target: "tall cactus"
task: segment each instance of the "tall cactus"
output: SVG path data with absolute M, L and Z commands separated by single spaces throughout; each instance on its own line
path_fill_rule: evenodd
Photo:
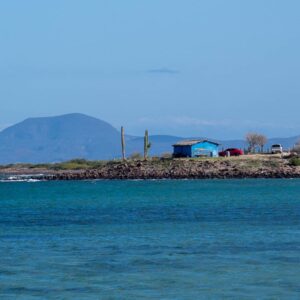
M 126 160 L 125 153 L 125 139 L 124 128 L 122 125 L 121 130 L 121 138 L 122 154 L 122 159 L 125 160 Z
M 147 160 L 148 156 L 148 150 L 149 150 L 151 146 L 151 142 L 150 144 L 149 141 L 148 130 L 145 130 L 144 141 L 144 159 Z

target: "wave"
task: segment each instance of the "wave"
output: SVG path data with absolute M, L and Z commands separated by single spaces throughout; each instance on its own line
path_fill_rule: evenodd
M 27 174 L 25 175 L 12 175 L 5 177 L 0 178 L 0 182 L 38 182 L 42 181 L 42 180 L 38 178 L 43 176 L 43 174 Z

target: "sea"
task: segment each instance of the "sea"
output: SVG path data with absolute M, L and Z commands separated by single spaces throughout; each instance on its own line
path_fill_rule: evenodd
M 0 181 L 0 299 L 171 299 L 300 299 L 300 179 L 189 180 L 143 180 L 120 181 L 116 180 L 48 182 L 10 177 Z

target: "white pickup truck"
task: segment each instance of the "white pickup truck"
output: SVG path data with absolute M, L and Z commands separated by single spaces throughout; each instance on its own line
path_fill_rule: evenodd
M 279 153 L 283 153 L 283 149 L 282 145 L 278 144 L 275 144 L 271 146 L 271 153 L 274 154 Z

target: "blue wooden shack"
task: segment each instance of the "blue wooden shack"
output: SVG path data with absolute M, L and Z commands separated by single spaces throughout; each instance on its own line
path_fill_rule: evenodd
M 202 140 L 186 140 L 180 141 L 173 145 L 174 149 L 173 154 L 174 157 L 199 157 L 203 156 L 212 157 L 218 157 L 218 148 L 220 144 L 216 142 L 204 139 Z

